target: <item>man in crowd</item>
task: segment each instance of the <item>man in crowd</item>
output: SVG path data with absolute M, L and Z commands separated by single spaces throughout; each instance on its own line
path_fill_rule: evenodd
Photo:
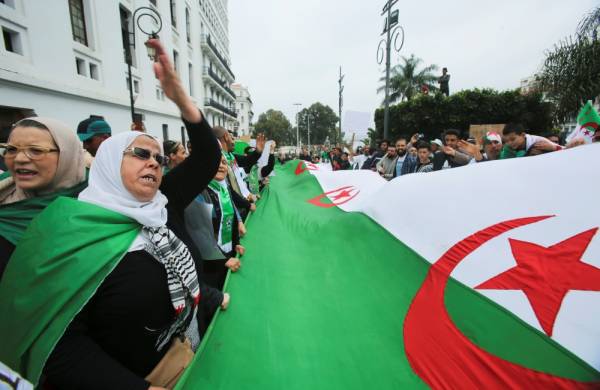
M 391 145 L 386 148 L 387 152 L 379 162 L 377 163 L 376 168 L 380 175 L 389 181 L 395 177 L 396 164 L 398 157 L 395 145 Z
M 440 92 L 444 95 L 449 96 L 449 86 L 450 74 L 448 74 L 448 69 L 444 66 L 442 76 L 438 78 L 438 82 L 440 85 Z
M 363 147 L 358 147 L 355 155 L 353 161 L 353 169 L 360 169 L 369 157 L 370 155 L 370 148 L 368 145 Z
M 430 147 L 432 156 L 433 155 L 435 155 L 438 151 L 441 152 L 443 145 L 442 141 L 439 139 L 433 139 L 435 140 L 431 141 L 431 147 Z
M 388 147 L 390 143 L 388 140 L 384 140 L 379 143 L 379 148 L 363 165 L 362 169 L 370 169 L 376 172 L 376 167 L 380 160 L 384 157 L 387 152 Z
M 426 142 L 422 141 L 417 144 L 416 148 L 417 150 L 417 163 L 414 167 L 414 171 L 409 173 L 425 173 L 433 171 L 433 165 L 430 159 L 430 145 Z
M 460 132 L 454 129 L 450 129 L 445 132 L 443 137 L 445 144 L 442 149 L 442 153 L 435 154 L 433 160 L 433 170 L 437 171 L 438 170 L 457 167 L 467 165 L 472 158 L 459 150 L 458 144 L 460 137 Z
M 78 124 L 77 131 L 79 138 L 83 143 L 84 149 L 94 158 L 99 147 L 105 140 L 111 136 L 111 128 L 102 116 L 95 116 L 93 115 Z
M 509 123 L 504 128 L 503 133 L 505 144 L 500 155 L 500 159 L 504 159 L 518 157 L 531 156 L 564 149 L 559 145 L 552 142 L 546 138 L 529 134 L 527 134 L 523 125 L 516 123 Z
M 300 153 L 299 158 L 301 160 L 310 162 L 311 160 L 311 156 L 306 147 L 303 147 Z
M 403 165 L 408 155 L 407 150 L 407 140 L 405 137 L 401 137 L 396 140 L 395 147 L 397 156 L 396 163 L 395 172 L 395 176 L 401 176 L 402 172 Z M 410 143 L 412 144 L 413 139 Z

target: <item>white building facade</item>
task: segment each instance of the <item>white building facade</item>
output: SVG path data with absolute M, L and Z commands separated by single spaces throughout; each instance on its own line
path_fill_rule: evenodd
M 132 123 L 130 105 L 128 67 L 126 63 L 126 50 L 131 50 L 132 73 L 136 118 L 142 119 L 148 133 L 164 139 L 186 140 L 178 110 L 166 97 L 153 73 L 151 60 L 148 56 L 144 43 L 148 38 L 136 24 L 134 41 L 130 33 L 134 27 L 132 15 L 138 7 L 149 7 L 160 15 L 163 27 L 158 36 L 170 54 L 184 86 L 212 125 L 219 125 L 232 130 L 237 122 L 234 93 L 229 87 L 235 80 L 229 58 L 227 0 L 1 0 L 0 5 L 0 26 L 3 36 L 0 46 L 0 124 L 5 127 L 12 119 L 34 111 L 37 115 L 55 117 L 75 128 L 80 121 L 92 115 L 102 115 L 111 126 L 114 133 L 129 130 Z M 150 31 L 153 24 L 148 17 L 142 17 L 138 22 L 146 31 Z M 135 41 L 135 49 L 128 43 Z
M 250 136 L 253 129 L 253 119 L 254 115 L 253 108 L 253 104 L 250 93 L 248 88 L 240 84 L 233 84 L 231 88 L 234 92 L 236 96 L 236 101 L 235 105 L 238 116 L 238 122 L 236 130 L 238 137 Z

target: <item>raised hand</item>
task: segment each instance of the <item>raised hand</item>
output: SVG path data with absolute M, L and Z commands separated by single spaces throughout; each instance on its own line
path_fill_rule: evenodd
M 231 270 L 233 272 L 237 272 L 241 266 L 241 264 L 240 260 L 234 257 L 231 257 L 225 264 L 225 266 Z
M 156 56 L 157 60 L 153 65 L 154 72 L 156 77 L 159 81 L 166 96 L 178 106 L 184 119 L 193 123 L 198 123 L 202 120 L 202 116 L 185 90 L 177 73 L 174 68 L 169 55 L 162 44 L 159 39 L 151 39 L 146 42 L 147 46 L 153 47 L 156 51 Z
M 261 153 L 262 153 L 263 150 L 266 142 L 266 138 L 264 134 L 265 133 L 260 133 L 257 135 L 256 142 L 256 150 Z

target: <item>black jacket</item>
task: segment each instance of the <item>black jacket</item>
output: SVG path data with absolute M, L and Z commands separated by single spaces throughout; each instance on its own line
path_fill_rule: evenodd
M 169 327 L 174 318 L 174 311 L 171 301 L 164 267 L 145 251 L 128 252 L 121 261 L 99 287 L 95 294 L 73 321 L 57 344 L 46 363 L 44 372 L 50 384 L 62 389 L 147 389 L 149 384 L 143 379 L 158 363 L 168 348 L 158 351 L 155 344 L 162 330 Z M 163 179 L 160 189 L 168 199 L 168 226 L 188 247 L 196 263 L 196 267 L 200 278 L 201 272 L 200 255 L 185 230 L 184 209 L 207 185 L 216 173 L 221 157 L 220 148 L 210 126 L 205 120 L 198 124 L 192 124 L 184 121 L 194 151 L 183 163 L 169 172 Z M 201 306 L 211 300 L 221 302 L 222 296 L 204 286 L 201 290 Z

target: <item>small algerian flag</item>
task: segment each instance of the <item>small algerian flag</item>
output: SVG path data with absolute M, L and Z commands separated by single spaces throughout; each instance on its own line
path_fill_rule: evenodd
M 591 143 L 595 134 L 598 130 L 600 125 L 600 116 L 593 106 L 591 101 L 588 101 L 584 107 L 581 110 L 577 118 L 577 127 L 571 132 L 567 138 L 567 142 L 579 138 L 583 138 L 586 143 Z
M 227 311 L 219 313 L 177 389 L 353 390 L 384 389 L 599 389 L 600 381 L 600 209 L 571 199 L 583 193 L 592 194 L 600 192 L 600 145 L 590 145 L 541 156 L 475 165 L 421 175 L 406 175 L 388 182 L 369 170 L 326 172 L 319 165 L 294 161 L 281 166 L 247 225 L 243 271 L 231 275 L 227 288 L 234 298 Z M 465 183 L 477 183 L 477 193 L 465 189 Z M 503 183 L 502 191 L 497 190 L 498 177 Z M 572 166 L 580 167 L 572 175 Z

